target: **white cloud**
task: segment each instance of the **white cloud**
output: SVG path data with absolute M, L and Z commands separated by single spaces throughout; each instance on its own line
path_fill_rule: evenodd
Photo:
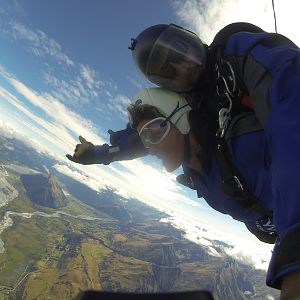
M 237 22 L 249 22 L 261 27 L 263 30 L 274 32 L 275 30 L 273 16 L 272 3 L 268 0 L 254 0 L 250 1 L 246 0 L 191 0 L 183 1 L 173 0 L 174 11 L 187 28 L 195 32 L 207 43 L 211 43 L 215 35 L 221 28 L 230 23 Z M 284 34 L 293 39 L 296 43 L 300 44 L 300 36 L 296 29 L 299 24 L 298 15 L 300 4 L 298 0 L 287 0 L 285 1 L 275 1 L 278 29 L 279 33 Z
M 0 25 L 2 20 L 3 21 L 7 20 L 7 18 L 11 18 L 12 16 L 13 15 L 21 17 L 26 17 L 27 15 L 26 11 L 24 9 L 20 3 L 19 4 L 18 0 L 14 0 L 4 1 L 2 0 L 1 2 L 1 6 L 0 10 L 1 18 Z M 0 27 L 0 32 L 1 30 L 1 25 Z
M 206 246 L 210 254 L 216 256 L 224 255 L 224 253 L 244 263 L 249 264 L 258 269 L 267 270 L 271 256 L 271 252 L 273 248 L 273 245 L 262 243 L 250 234 L 246 234 L 244 239 L 237 237 L 225 232 L 226 230 L 220 231 L 210 225 L 209 225 L 189 219 L 180 214 L 173 214 L 173 216 L 168 218 L 162 219 L 163 222 L 169 222 L 174 226 L 184 231 L 186 238 L 198 244 Z M 224 242 L 226 245 L 217 245 L 218 241 Z M 217 246 L 222 248 L 220 253 Z
M 65 54 L 61 45 L 53 39 L 47 36 L 46 33 L 40 30 L 34 30 L 20 23 L 14 21 L 5 26 L 0 24 L 1 33 L 7 37 L 16 41 L 22 41 L 19 47 L 24 47 L 24 41 L 27 48 L 29 48 L 31 53 L 37 57 L 43 59 L 43 63 L 45 67 L 42 72 L 42 77 L 45 84 L 52 89 L 46 93 L 73 107 L 80 105 L 85 106 L 88 104 L 94 108 L 94 112 L 102 112 L 102 116 L 108 114 L 108 118 L 111 112 L 119 114 L 122 120 L 126 120 L 126 108 L 123 100 L 128 98 L 120 94 L 116 85 L 112 80 L 103 81 L 99 79 L 98 73 L 92 67 L 88 65 L 74 62 L 69 56 Z M 51 67 L 54 62 L 47 62 L 50 57 L 57 63 L 56 68 Z M 107 105 L 109 101 L 113 102 L 113 105 Z
M 15 22 L 10 23 L 11 29 L 11 37 L 17 40 L 22 40 L 28 42 L 30 49 L 34 55 L 41 57 L 49 56 L 54 58 L 60 63 L 68 65 L 73 65 L 74 63 L 67 55 L 63 53 L 61 45 L 54 40 L 48 37 L 44 32 L 40 30 L 34 31 L 22 24 Z
M 96 77 L 96 73 L 92 68 L 87 65 L 80 65 L 80 73 L 82 77 L 86 82 L 87 86 L 91 89 L 95 88 L 93 87 L 99 88 L 100 84 Z
M 96 72 L 88 66 L 79 65 L 78 68 L 75 64 L 75 70 L 78 74 L 70 78 L 63 79 L 57 77 L 49 71 L 43 71 L 43 77 L 44 83 L 52 89 L 49 93 L 58 99 L 62 102 L 72 106 L 85 105 L 89 104 L 99 106 L 104 106 L 104 98 L 99 96 L 105 89 L 104 83 L 98 79 Z
M 158 208 L 164 208 L 166 212 L 178 211 L 182 211 L 182 205 L 188 205 L 199 209 L 203 209 L 202 205 L 190 199 L 182 194 L 181 188 L 176 181 L 176 175 L 165 172 L 162 166 L 158 169 L 144 163 L 139 159 L 135 159 L 137 160 L 118 162 L 126 169 L 119 174 L 127 184 L 127 188 L 131 195 L 148 203 L 149 204 Z
M 28 146 L 34 149 L 39 153 L 42 153 L 48 155 L 54 155 L 54 154 L 50 152 L 48 148 L 36 140 L 30 137 L 25 135 L 23 131 L 20 130 L 25 128 L 23 127 L 18 130 L 15 125 L 6 120 L 5 121 L 0 119 L 0 135 L 4 136 L 6 138 L 11 138 L 9 139 L 15 138 L 22 141 L 24 143 Z M 14 149 L 12 145 L 8 145 L 5 147 L 11 151 Z M 1 98 L 1 94 L 0 92 L 0 96 Z
M 94 106 L 104 106 L 104 97 L 100 97 L 100 94 L 104 94 L 106 90 L 105 83 L 101 81 L 98 77 L 97 72 L 87 65 L 78 64 L 74 64 L 72 74 L 74 75 L 65 75 L 63 72 L 59 75 L 67 78 L 59 78 L 53 74 L 53 70 L 45 71 L 43 73 L 43 78 L 46 85 L 53 89 L 49 93 L 51 94 L 64 103 L 67 103 L 74 106 L 90 104 Z
M 2 72 L 0 67 L 0 73 L 11 85 L 15 90 L 29 101 L 33 105 L 41 110 L 51 121 L 46 121 L 46 119 L 38 116 L 25 107 L 25 105 L 9 92 L 2 88 L 0 88 L 1 96 L 8 101 L 34 121 L 45 130 L 45 133 L 51 136 L 51 141 L 54 136 L 53 142 L 56 143 L 60 140 L 63 145 L 71 146 L 76 142 L 72 137 L 71 133 L 76 134 L 81 134 L 94 143 L 99 144 L 103 144 L 104 140 L 100 138 L 95 132 L 96 131 L 92 123 L 84 119 L 77 114 L 69 110 L 66 106 L 50 95 L 41 95 L 34 91 L 18 80 L 11 74 L 6 72 Z
M 62 102 L 65 103 L 74 104 L 72 105 L 84 104 L 88 103 L 88 93 L 83 89 L 82 85 L 78 82 L 71 82 L 60 79 L 49 73 L 44 72 L 43 74 L 43 78 L 46 85 L 51 86 L 52 89 L 50 93 Z
M 108 101 L 107 107 L 113 112 L 114 112 L 118 113 L 119 117 L 120 117 L 127 122 L 128 121 L 127 110 L 127 106 L 129 105 L 130 101 L 131 100 L 127 97 L 123 95 L 119 94 L 110 97 Z
M 92 178 L 88 175 L 78 171 L 70 169 L 68 166 L 60 164 L 56 164 L 54 167 L 57 171 L 65 175 L 70 177 L 79 182 L 88 186 L 92 189 L 97 192 L 106 187 L 106 185 L 104 181 L 98 178 L 96 180 Z

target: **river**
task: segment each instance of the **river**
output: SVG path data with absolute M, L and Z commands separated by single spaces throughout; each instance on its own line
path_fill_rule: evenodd
M 0 222 L 0 253 L 3 253 L 5 250 L 3 239 L 2 241 L 1 236 L 2 232 L 13 225 L 13 216 L 25 218 L 31 218 L 36 216 L 50 218 L 56 218 L 65 217 L 65 216 L 77 219 L 90 221 L 101 220 L 103 221 L 103 218 L 94 217 L 82 215 L 73 215 L 63 211 L 57 211 L 51 214 L 48 214 L 44 212 L 39 211 L 29 212 L 22 212 L 6 211 L 3 218 Z M 0 173 L 0 185 L 0 208 L 5 206 L 19 195 L 18 191 L 5 179 L 5 174 L 2 170 Z

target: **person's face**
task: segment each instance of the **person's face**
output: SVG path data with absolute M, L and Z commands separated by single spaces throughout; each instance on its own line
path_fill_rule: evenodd
M 183 135 L 179 131 L 175 126 L 171 124 L 171 127 L 169 132 L 163 140 L 157 144 L 149 144 L 149 154 L 156 156 L 157 158 L 161 160 L 164 166 L 169 173 L 177 169 L 182 163 L 184 151 Z M 151 120 L 144 120 L 138 124 L 137 129 L 139 133 L 141 128 Z
M 168 59 L 161 67 L 160 72 L 161 76 L 168 78 L 173 82 L 174 82 L 174 86 L 183 87 L 188 87 L 192 88 L 195 84 L 199 78 L 201 69 L 197 63 L 193 60 L 187 57 L 181 56 L 181 59 Z
M 199 76 L 199 67 L 192 61 L 190 60 L 186 60 L 178 63 L 170 63 L 172 67 L 176 70 L 176 76 L 173 81 L 177 81 L 187 85 L 194 85 L 197 80 Z

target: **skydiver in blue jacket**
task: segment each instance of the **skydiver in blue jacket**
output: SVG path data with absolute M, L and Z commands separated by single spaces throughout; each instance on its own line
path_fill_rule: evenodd
M 196 190 L 199 196 L 205 198 L 209 205 L 219 211 L 245 223 L 248 229 L 261 239 L 266 241 L 266 236 L 277 237 L 267 276 L 267 285 L 281 290 L 281 299 L 300 299 L 300 202 L 300 186 L 298 176 L 300 168 L 300 119 L 298 115 L 300 110 L 299 92 L 300 74 L 300 53 L 298 47 L 282 35 L 264 32 L 258 28 L 248 24 L 225 27 L 210 46 L 205 45 L 195 34 L 177 26 L 164 24 L 149 27 L 133 39 L 131 47 L 135 63 L 145 77 L 162 88 L 145 89 L 136 96 L 129 108 L 130 124 L 117 139 L 120 143 L 116 152 L 103 151 L 103 146 L 95 146 L 81 138 L 81 143 L 77 145 L 73 156 L 68 155 L 68 159 L 82 164 L 103 163 L 103 157 L 108 156 L 105 164 L 115 160 L 130 159 L 150 153 L 159 157 L 168 171 L 172 171 L 182 165 L 189 186 Z M 239 193 L 249 199 L 239 201 Z M 235 184 L 239 192 L 229 186 Z M 114 147 L 106 145 L 108 150 Z M 131 146 L 130 139 L 135 143 Z M 134 155 L 130 154 L 134 148 Z

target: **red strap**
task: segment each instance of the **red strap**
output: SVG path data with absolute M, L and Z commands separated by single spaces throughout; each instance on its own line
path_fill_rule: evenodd
M 242 104 L 247 107 L 253 110 L 253 108 L 252 104 L 248 95 L 244 94 L 242 94 Z

